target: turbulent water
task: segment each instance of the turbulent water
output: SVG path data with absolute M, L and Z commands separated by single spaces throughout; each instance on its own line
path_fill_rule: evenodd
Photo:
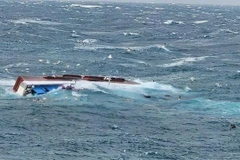
M 45 159 L 62 159 L 66 160 L 79 159 L 93 160 L 98 159 L 126 160 L 165 159 L 217 159 L 240 159 L 240 153 L 240 96 L 240 62 L 240 7 L 162 4 L 60 2 L 16 2 L 0 1 L 0 108 L 0 159 L 8 160 Z M 61 75 L 64 74 L 104 75 L 121 77 L 139 82 L 137 86 L 84 82 L 75 85 L 85 90 L 76 91 L 56 90 L 43 96 L 33 97 L 21 97 L 12 92 L 12 87 L 18 75 Z M 145 98 L 144 95 L 150 95 L 152 98 Z

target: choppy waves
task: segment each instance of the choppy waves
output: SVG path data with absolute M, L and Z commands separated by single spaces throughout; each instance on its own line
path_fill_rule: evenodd
M 70 159 L 81 157 L 85 159 L 234 159 L 239 158 L 239 102 L 239 37 L 239 8 L 227 6 L 209 6 L 149 3 L 143 4 L 136 3 L 84 2 L 55 2 L 51 1 L 31 2 L 17 2 L 1 1 L 0 38 L 0 71 L 1 133 L 0 137 L 3 144 L 1 158 L 6 159 Z M 60 88 L 41 96 L 30 96 L 20 97 L 11 90 L 18 75 L 40 76 L 45 75 L 60 75 L 64 74 L 103 75 L 111 77 L 115 76 L 133 80 L 140 84 L 136 86 L 112 84 L 113 83 L 82 82 L 77 83 L 74 90 L 64 90 Z

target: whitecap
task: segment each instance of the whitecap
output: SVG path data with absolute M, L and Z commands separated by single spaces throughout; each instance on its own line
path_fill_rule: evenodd
M 192 90 L 190 87 L 187 86 L 183 89 L 187 92 L 188 92 Z
M 57 65 L 61 63 L 61 61 L 59 60 L 55 63 L 52 64 Z
M 157 49 L 158 48 L 162 49 L 168 52 L 171 52 L 168 48 L 167 49 L 165 45 L 157 45 Z
M 5 71 L 8 73 L 10 73 L 7 67 L 6 69 L 5 67 Z
M 231 29 L 221 29 L 218 31 L 228 33 L 238 34 L 240 32 L 229 30 Z
M 219 87 L 219 88 L 223 86 L 219 84 L 221 83 L 215 83 L 215 87 Z
M 189 62 L 193 62 L 205 60 L 203 59 L 208 58 L 208 56 L 204 56 L 202 57 L 190 57 L 182 58 L 174 60 L 174 62 L 168 64 L 158 65 L 156 66 L 161 67 L 172 67 L 179 66 L 187 64 L 189 64 Z
M 85 39 L 79 42 L 82 43 L 84 45 L 96 43 L 98 41 L 95 39 Z
M 198 21 L 192 22 L 195 24 L 200 24 L 207 23 L 209 21 L 207 20 L 200 20 L 202 21 Z
M 184 22 L 180 21 L 168 20 L 163 23 L 169 25 L 180 24 L 184 24 Z
M 154 9 L 159 10 L 164 10 L 164 8 L 155 7 L 157 8 Z
M 92 8 L 102 8 L 102 6 L 98 5 L 89 5 L 75 4 L 71 4 L 70 7 L 78 7 L 91 9 Z
M 190 81 L 192 82 L 196 79 L 194 77 L 190 77 Z
M 61 23 L 49 21 L 43 20 L 37 18 L 35 19 L 25 19 L 11 20 L 12 23 L 19 24 L 33 24 L 48 25 L 61 25 Z
M 71 36 L 74 38 L 78 38 L 79 36 L 76 31 L 73 30 Z
M 140 33 L 128 32 L 127 32 L 122 33 L 126 36 L 138 36 L 139 34 Z

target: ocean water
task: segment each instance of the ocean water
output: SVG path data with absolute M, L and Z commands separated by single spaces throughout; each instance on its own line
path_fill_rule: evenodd
M 107 160 L 157 160 L 161 159 L 168 160 L 217 160 L 221 159 L 228 160 L 240 159 L 240 64 L 240 7 L 220 6 L 161 4 L 115 3 L 91 2 L 49 2 L 0 1 L 0 129 L 0 159 L 7 160 L 37 160 L 44 159 L 71 160 L 75 159 L 94 160 L 98 159 Z M 104 75 L 121 77 L 139 82 L 138 86 L 95 83 L 86 82 L 75 85 L 86 90 L 74 91 L 56 90 L 43 96 L 33 97 L 21 97 L 12 92 L 12 88 L 16 79 L 20 75 L 38 76 L 47 75 L 61 75 L 64 74 Z M 152 98 L 145 98 L 144 95 L 150 95 Z

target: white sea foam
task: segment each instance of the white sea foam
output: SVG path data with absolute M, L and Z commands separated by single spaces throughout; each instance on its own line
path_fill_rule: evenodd
M 170 67 L 179 66 L 187 64 L 189 64 L 189 62 L 192 62 L 201 61 L 207 58 L 208 58 L 208 56 L 204 56 L 202 57 L 189 57 L 177 59 L 173 60 L 174 62 L 168 64 L 158 65 L 156 66 L 161 67 Z
M 81 97 L 82 95 L 78 93 L 80 92 L 73 91 L 72 94 L 72 96 L 77 97 Z
M 96 43 L 98 41 L 95 39 L 86 39 L 82 41 L 83 43 L 88 44 Z
M 1 79 L 0 81 L 0 85 L 3 86 L 13 86 L 15 82 L 15 80 L 9 79 Z
M 155 7 L 157 8 L 154 9 L 159 10 L 164 10 L 164 8 Z
M 217 35 L 221 33 L 234 34 L 239 34 L 239 32 L 228 29 L 220 29 L 216 31 L 211 33 L 210 35 L 214 35 L 212 36 Z
M 136 82 L 140 83 L 142 88 L 147 89 L 152 89 L 162 91 L 167 91 L 173 93 L 180 93 L 183 91 L 170 85 L 164 84 L 160 84 L 156 82 L 143 82 L 139 80 L 136 80 Z
M 111 94 L 118 95 L 126 97 L 130 96 L 139 97 L 136 95 L 140 95 L 141 98 L 142 96 L 143 95 L 149 95 L 146 93 L 156 94 L 154 95 L 159 95 L 159 92 L 169 92 L 175 94 L 180 94 L 184 92 L 186 92 L 185 91 L 178 89 L 170 85 L 155 83 L 157 82 L 143 82 L 139 80 L 134 80 L 139 83 L 139 85 L 121 84 L 113 83 L 109 82 L 91 82 L 87 81 L 77 82 L 75 86 L 74 85 L 75 89 L 82 91 L 83 90 L 90 90 L 99 92 L 99 91 L 107 94 Z
M 200 24 L 207 23 L 209 21 L 207 20 L 200 20 L 202 21 L 198 21 L 192 22 L 195 24 Z
M 168 48 L 167 49 L 165 45 L 156 45 L 157 47 L 164 50 L 168 52 L 171 52 Z
M 70 7 L 78 7 L 91 9 L 92 8 L 102 8 L 102 6 L 98 5 L 90 5 L 76 4 L 71 4 Z
M 111 32 L 97 31 L 90 31 L 92 32 L 85 31 L 83 31 L 80 33 L 91 36 L 94 35 L 92 36 L 101 35 L 108 35 L 113 33 Z
M 184 89 L 186 92 L 193 90 L 189 87 L 187 85 Z
M 80 82 L 76 82 L 75 86 L 74 84 L 75 89 L 80 90 L 91 90 L 93 91 L 106 93 L 106 92 L 100 89 L 99 88 L 96 84 L 102 84 L 102 82 L 96 82 L 86 81 L 82 81 Z
M 27 19 L 29 18 L 25 19 L 12 20 L 10 21 L 16 24 L 34 24 L 49 25 L 61 25 L 61 23 L 49 21 L 43 20 L 37 18 L 35 19 L 29 19 L 31 18 Z
M 76 31 L 73 30 L 72 33 L 71 37 L 72 36 L 74 38 L 78 38 L 79 36 Z
M 75 44 L 74 49 L 90 50 L 105 49 L 120 49 L 128 51 L 126 52 L 137 51 L 149 50 L 150 49 L 155 48 L 163 50 L 167 52 L 171 52 L 170 48 L 169 50 L 165 45 L 155 44 L 156 45 L 141 46 L 132 46 L 134 45 L 128 46 L 124 45 L 120 46 L 114 46 L 100 45 L 96 45 L 97 40 L 91 39 L 87 39 L 82 41 L 76 41 L 79 42 Z
M 77 41 L 84 45 L 87 45 L 92 44 L 97 42 L 97 40 L 95 39 L 85 39 L 81 41 Z
M 127 32 L 122 33 L 126 36 L 138 36 L 139 34 L 140 33 L 128 32 Z
M 180 24 L 184 24 L 184 22 L 180 21 L 168 20 L 163 23 L 169 25 Z
M 78 83 L 78 81 L 75 87 L 76 89 L 80 89 L 80 91 L 86 89 L 84 90 L 89 90 L 97 92 L 101 92 L 107 94 L 111 94 L 123 97 L 130 98 L 138 98 L 140 94 L 142 98 L 142 96 L 145 93 L 143 89 L 140 85 L 136 85 L 120 84 L 108 82 L 84 82 Z
M 221 29 L 218 31 L 228 33 L 238 34 L 240 32 L 229 30 L 231 29 Z

